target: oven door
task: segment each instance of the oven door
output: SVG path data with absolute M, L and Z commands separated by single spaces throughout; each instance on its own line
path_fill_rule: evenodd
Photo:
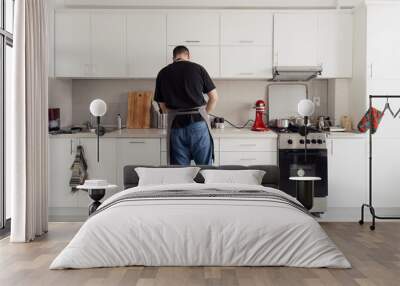
M 327 161 L 327 150 L 315 149 L 307 149 L 307 153 L 306 157 L 303 149 L 297 150 L 283 149 L 279 151 L 280 184 L 280 189 L 289 194 L 295 197 L 296 195 L 296 182 L 289 180 L 289 177 L 306 176 L 320 177 L 322 181 L 315 181 L 315 197 L 326 197 L 328 194 Z

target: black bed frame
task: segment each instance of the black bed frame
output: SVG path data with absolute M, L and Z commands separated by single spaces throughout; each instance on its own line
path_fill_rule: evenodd
M 208 169 L 231 170 L 262 170 L 266 172 L 264 176 L 262 181 L 262 185 L 266 187 L 271 187 L 279 189 L 279 181 L 280 177 L 279 168 L 273 165 L 253 165 L 249 166 L 229 165 L 223 166 L 197 166 L 203 170 Z M 139 178 L 134 168 L 140 167 L 157 168 L 182 168 L 182 166 L 155 166 L 133 165 L 129 165 L 124 167 L 123 181 L 124 185 L 124 189 L 135 187 L 138 186 Z M 198 183 L 204 183 L 204 179 L 200 173 L 193 179 Z

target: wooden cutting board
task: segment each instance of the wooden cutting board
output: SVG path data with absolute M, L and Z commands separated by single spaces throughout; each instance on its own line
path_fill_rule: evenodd
M 150 128 L 150 113 L 151 105 L 153 97 L 153 91 L 132 91 L 128 93 L 128 104 L 127 127 L 132 129 L 137 128 Z

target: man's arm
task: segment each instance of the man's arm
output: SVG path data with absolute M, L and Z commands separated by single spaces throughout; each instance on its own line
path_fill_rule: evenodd
M 159 102 L 159 105 L 161 109 L 162 113 L 167 113 L 168 112 L 168 108 L 167 108 L 165 103 L 163 102 Z
M 215 108 L 218 100 L 218 94 L 216 89 L 214 89 L 207 93 L 209 99 L 208 100 L 206 108 L 207 113 L 211 113 Z

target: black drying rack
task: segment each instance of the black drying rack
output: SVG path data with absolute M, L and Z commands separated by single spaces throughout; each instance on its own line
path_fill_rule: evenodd
M 370 230 L 375 230 L 375 223 L 376 219 L 387 220 L 395 220 L 400 219 L 400 216 L 380 216 L 376 214 L 375 209 L 373 205 L 372 195 L 373 191 L 372 182 L 372 142 L 373 144 L 372 135 L 372 124 L 373 116 L 371 108 L 372 108 L 372 103 L 373 99 L 378 98 L 382 98 L 389 99 L 395 98 L 400 99 L 400 95 L 392 95 L 394 96 L 386 95 L 369 95 L 369 114 L 370 118 L 369 141 L 369 204 L 364 203 L 361 207 L 361 218 L 359 221 L 360 225 L 364 224 L 364 211 L 365 207 L 369 208 L 372 218 L 372 225 L 370 225 Z M 393 117 L 398 117 L 396 116 L 400 114 L 400 110 L 395 113 L 391 110 L 388 101 L 383 112 L 383 117 L 386 110 L 388 109 Z

